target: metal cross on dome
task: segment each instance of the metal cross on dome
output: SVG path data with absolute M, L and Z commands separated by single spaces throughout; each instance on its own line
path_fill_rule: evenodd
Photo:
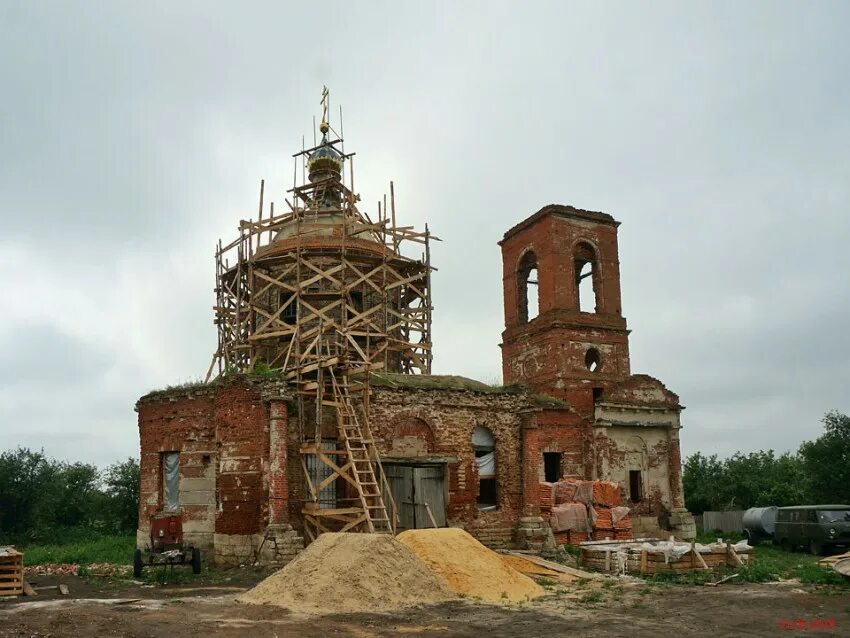
M 322 107 L 322 117 L 320 126 L 320 130 L 325 131 L 328 124 L 328 113 L 329 91 L 326 85 L 323 85 L 322 94 L 320 103 Z

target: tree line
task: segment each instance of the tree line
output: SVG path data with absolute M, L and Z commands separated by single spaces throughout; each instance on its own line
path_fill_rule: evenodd
M 91 464 L 60 461 L 46 457 L 43 452 L 24 448 L 0 453 L 0 543 L 15 543 L 22 544 L 60 541 L 67 530 L 85 528 L 109 534 L 133 533 L 137 527 L 139 490 L 139 463 L 133 459 L 115 463 L 102 470 Z
M 705 511 L 739 510 L 753 507 L 813 504 L 850 504 L 850 416 L 832 411 L 823 417 L 824 433 L 815 440 L 803 442 L 796 452 L 777 455 L 771 450 L 743 454 L 739 452 L 726 459 L 696 453 L 687 458 L 683 467 L 683 482 L 686 505 L 691 512 L 699 514 Z

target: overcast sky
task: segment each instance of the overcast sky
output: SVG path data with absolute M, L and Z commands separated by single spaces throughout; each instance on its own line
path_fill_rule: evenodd
M 204 375 L 216 342 L 212 319 L 214 242 L 234 237 L 239 219 L 255 215 L 259 178 L 267 179 L 267 197 L 282 203 L 303 134 L 310 140 L 322 84 L 330 86 L 333 113 L 343 103 L 346 151 L 357 151 L 357 187 L 369 212 L 394 179 L 401 222 L 429 227 L 445 241 L 434 247 L 435 373 L 461 374 L 490 382 L 499 379 L 502 319 L 500 239 L 505 230 L 550 202 L 609 212 L 619 220 L 623 307 L 631 332 L 632 371 L 658 376 L 684 403 L 683 451 L 728 454 L 736 450 L 791 449 L 822 431 L 819 420 L 830 408 L 850 412 L 848 258 L 850 182 L 850 3 L 840 2 L 406 3 L 233 3 L 187 2 L 0 2 L 0 447 L 29 446 L 59 458 L 105 463 L 139 454 L 134 401 L 149 390 Z

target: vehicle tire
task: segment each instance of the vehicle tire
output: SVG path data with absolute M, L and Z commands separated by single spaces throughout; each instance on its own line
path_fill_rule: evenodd
M 811 555 L 823 555 L 823 544 L 820 542 L 813 539 L 810 541 L 809 548 Z
M 789 553 L 793 551 L 793 547 L 791 544 L 789 539 L 786 537 L 780 540 L 779 544 L 782 550 Z
M 193 574 L 201 574 L 201 554 L 199 548 L 192 548 L 192 570 Z
M 140 577 L 142 573 L 143 566 L 142 557 L 142 552 L 140 549 L 136 549 L 134 553 L 133 562 L 133 572 L 135 577 Z

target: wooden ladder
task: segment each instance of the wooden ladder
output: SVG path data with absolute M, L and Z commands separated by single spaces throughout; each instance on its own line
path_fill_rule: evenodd
M 344 372 L 338 380 L 331 367 L 329 370 L 333 388 L 339 436 L 344 443 L 351 469 L 351 474 L 358 492 L 368 533 L 393 533 L 394 527 L 391 522 L 381 489 L 382 483 L 386 485 L 378 450 L 372 437 L 368 422 L 361 425 L 356 413 L 349 390 L 348 377 Z

